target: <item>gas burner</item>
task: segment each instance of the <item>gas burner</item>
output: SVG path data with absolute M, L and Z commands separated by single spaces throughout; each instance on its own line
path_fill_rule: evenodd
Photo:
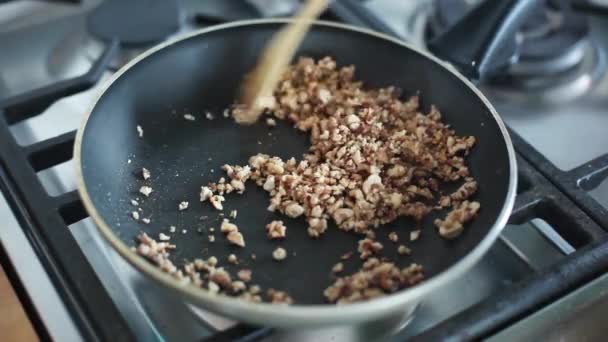
M 587 65 L 581 69 L 582 64 L 589 64 L 592 55 L 596 54 L 596 48 L 588 38 L 589 30 L 586 17 L 573 12 L 567 1 L 559 0 L 547 0 L 535 11 L 529 14 L 530 18 L 513 38 L 513 42 L 508 54 L 504 56 L 505 73 L 496 78 L 497 83 L 512 82 L 529 86 L 543 84 L 545 82 L 530 82 L 530 78 L 546 78 L 555 82 L 556 76 L 564 74 L 564 81 L 570 82 L 573 72 L 590 69 Z M 434 11 L 430 18 L 427 27 L 427 38 L 432 38 L 461 19 L 469 10 L 478 4 L 481 0 L 436 0 Z

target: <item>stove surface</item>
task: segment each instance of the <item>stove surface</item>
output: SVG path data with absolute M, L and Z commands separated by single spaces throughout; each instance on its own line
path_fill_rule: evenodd
M 599 69 L 576 79 L 576 84 L 567 84 L 563 88 L 541 87 L 532 92 L 527 89 L 511 88 L 496 84 L 480 85 L 483 90 L 511 128 L 560 168 L 567 171 L 608 152 L 608 116 L 604 111 L 608 104 L 608 78 L 603 71 L 608 43 L 600 37 L 606 37 L 608 25 L 604 19 L 591 19 L 590 41 L 597 54 Z M 86 15 L 99 1 L 90 0 L 77 6 L 34 1 L 18 1 L 0 5 L 0 43 L 4 48 L 0 63 L 0 100 L 45 85 L 82 74 L 87 71 L 103 49 L 104 43 L 86 32 Z M 509 225 L 488 254 L 474 269 L 450 288 L 437 293 L 419 308 L 414 320 L 392 339 L 400 340 L 424 330 L 530 274 L 556 262 L 575 250 L 544 220 L 533 220 L 521 225 Z M 143 277 L 111 249 L 99 235 L 88 218 L 69 227 L 73 234 L 131 327 L 142 340 L 170 340 L 193 341 L 209 335 L 226 322 L 221 320 L 203 321 L 180 298 L 170 295 L 156 284 Z M 10 127 L 19 144 L 26 145 L 77 129 L 87 109 L 113 71 L 108 69 L 101 82 L 90 90 L 56 101 L 43 114 Z M 428 20 L 434 8 L 432 1 L 414 0 L 406 1 L 370 0 L 365 5 L 403 38 L 423 47 Z M 49 194 L 57 195 L 76 188 L 72 161 L 38 173 Z M 290 339 L 333 338 L 337 340 L 351 340 L 353 332 L 346 329 L 317 335 L 289 332 Z M 180 20 L 187 22 L 188 13 L 202 10 L 199 1 L 181 1 L 182 9 Z M 608 208 L 608 180 L 589 193 Z M 255 15 L 257 3 L 253 1 L 244 10 L 232 12 L 240 18 Z M 113 64 L 117 67 L 143 49 L 133 48 Z M 0 200 L 0 220 L 13 216 L 4 202 Z M 15 260 L 26 263 L 25 249 L 12 251 Z M 53 293 L 47 280 L 47 287 L 31 288 L 32 292 Z M 267 340 L 284 340 L 287 334 L 279 332 Z M 211 6 L 204 9 L 208 16 L 217 16 L 224 11 L 214 12 Z M 0 230 L 0 240 L 12 238 L 5 231 Z M 183 24 L 180 32 L 191 30 L 193 26 Z M 221 1 L 215 1 L 219 7 L 227 5 Z

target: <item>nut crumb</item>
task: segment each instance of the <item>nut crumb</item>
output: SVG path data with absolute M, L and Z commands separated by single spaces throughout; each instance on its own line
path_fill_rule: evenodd
M 169 241 L 171 237 L 161 232 L 160 234 L 159 232 L 159 240 L 162 241 Z
M 149 170 L 145 168 L 142 168 L 142 177 L 144 180 L 148 180 L 151 176 L 151 174 Z
M 380 242 L 372 240 L 368 238 L 366 238 L 358 241 L 358 251 L 360 254 L 360 258 L 362 259 L 366 259 L 370 256 L 374 254 L 376 254 L 383 249 L 383 245 Z
M 189 204 L 187 201 L 183 201 L 179 203 L 178 208 L 181 211 L 186 210 L 188 208 Z
M 229 222 L 228 219 L 224 219 L 221 224 L 220 229 L 221 232 L 227 234 L 233 232 L 238 232 L 238 226 L 237 226 L 234 224 Z
M 396 243 L 398 240 L 398 234 L 395 232 L 390 232 L 388 235 L 389 240 Z
M 234 264 L 238 264 L 238 260 L 236 256 L 234 254 L 230 254 L 227 259 L 229 263 Z
M 343 271 L 343 268 L 344 266 L 342 262 L 337 262 L 332 268 L 332 272 L 334 273 L 338 273 Z
M 272 118 L 267 118 L 266 121 L 267 126 L 272 127 L 276 126 L 276 121 Z
M 286 292 L 282 291 L 279 291 L 271 288 L 267 290 L 267 296 L 270 303 L 277 304 L 285 304 L 289 305 L 294 303 L 292 299 Z
M 207 262 L 210 266 L 215 267 L 217 265 L 218 261 L 218 259 L 214 256 L 210 256 L 207 261 Z
M 273 251 L 272 255 L 275 260 L 279 261 L 283 260 L 287 257 L 287 253 L 285 249 L 281 247 L 278 247 Z
M 201 188 L 200 197 L 200 201 L 203 202 L 212 197 L 213 195 L 213 193 L 209 187 L 203 186 Z
M 149 224 L 151 222 L 150 218 L 142 218 L 142 219 L 141 221 L 145 224 Z
M 266 225 L 267 235 L 268 239 L 281 239 L 285 238 L 286 234 L 286 227 L 283 223 L 283 221 L 277 220 L 275 220 Z
M 351 258 L 353 254 L 353 252 L 348 252 L 344 254 L 340 257 L 341 259 L 342 260 L 347 260 Z
M 232 210 L 230 213 L 229 217 L 233 219 L 235 219 L 236 218 L 238 213 L 237 210 Z
M 411 253 L 411 249 L 404 245 L 400 245 L 398 248 L 398 253 L 401 255 L 410 255 Z
M 186 234 L 187 232 L 186 228 L 185 230 L 184 228 L 182 231 L 182 234 Z
M 143 138 L 143 134 L 144 134 L 143 128 L 139 125 L 136 126 L 136 127 L 139 138 Z
M 225 118 L 229 118 L 230 116 L 230 111 L 228 108 L 224 110 L 223 113 L 223 117 Z
M 414 241 L 418 240 L 421 231 L 419 230 L 415 230 L 410 232 L 410 241 Z
M 150 186 L 141 186 L 139 190 L 140 193 L 147 197 L 149 197 L 153 190 Z
M 245 242 L 243 236 L 240 232 L 236 231 L 231 231 L 227 236 L 228 241 L 232 244 L 236 245 L 240 247 L 245 247 Z
M 195 121 L 197 119 L 191 114 L 184 114 L 183 117 L 185 120 L 191 121 Z
M 249 269 L 242 269 L 237 272 L 237 277 L 241 280 L 245 282 L 249 282 L 251 279 L 252 271 Z
M 215 236 L 213 235 L 209 235 L 208 238 L 209 242 L 214 242 L 215 240 Z
M 176 227 L 174 226 L 170 226 L 169 228 L 169 232 L 174 233 L 176 231 Z
M 222 203 L 225 199 L 223 196 L 219 195 L 213 195 L 215 196 L 211 196 L 210 201 L 213 207 L 218 210 L 223 210 L 223 206 Z
M 214 119 L 214 115 L 210 112 L 207 112 L 206 111 L 205 116 L 207 120 L 212 120 Z
M 133 206 L 139 206 L 139 204 L 137 200 L 133 199 L 130 201 Z
M 251 254 L 251 258 L 252 260 L 256 260 L 257 257 L 256 254 Z
M 137 211 L 133 211 L 131 214 L 132 218 L 135 220 L 139 220 L 140 217 L 138 212 Z

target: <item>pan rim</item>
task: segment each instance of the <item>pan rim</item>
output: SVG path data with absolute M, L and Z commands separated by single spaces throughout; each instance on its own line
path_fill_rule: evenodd
M 368 35 L 378 39 L 382 39 L 409 49 L 429 59 L 462 81 L 482 102 L 489 111 L 499 128 L 506 146 L 509 164 L 509 182 L 505 201 L 496 219 L 486 235 L 479 243 L 459 260 L 443 271 L 417 285 L 377 299 L 340 306 L 325 304 L 280 306 L 267 303 L 250 303 L 234 297 L 213 295 L 203 289 L 183 285 L 131 250 L 129 246 L 119 239 L 97 211 L 91 199 L 83 177 L 81 151 L 83 137 L 90 117 L 99 101 L 113 84 L 117 80 L 136 64 L 160 50 L 185 40 L 207 33 L 236 27 L 269 24 L 284 24 L 290 22 L 288 18 L 242 20 L 209 27 L 183 34 L 153 47 L 136 57 L 115 73 L 98 94 L 87 111 L 77 132 L 74 145 L 74 155 L 77 183 L 77 189 L 87 211 L 101 234 L 120 255 L 141 272 L 172 290 L 186 296 L 191 303 L 238 320 L 273 326 L 303 326 L 356 323 L 378 319 L 407 309 L 406 304 L 414 305 L 435 289 L 445 285 L 468 270 L 479 261 L 496 240 L 507 222 L 515 201 L 517 182 L 517 165 L 514 147 L 505 124 L 487 98 L 466 78 L 455 69 L 452 65 L 409 43 L 385 34 L 366 29 L 339 23 L 315 20 L 313 25 L 331 27 Z

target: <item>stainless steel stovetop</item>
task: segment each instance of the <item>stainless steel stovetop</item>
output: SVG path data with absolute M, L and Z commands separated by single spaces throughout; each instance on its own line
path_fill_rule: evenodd
M 569 170 L 608 151 L 608 114 L 608 79 L 605 75 L 607 44 L 608 20 L 600 18 L 590 18 L 592 30 L 581 50 L 580 70 L 563 77 L 552 75 L 551 82 L 542 84 L 543 77 L 523 77 L 508 83 L 481 86 L 510 127 L 561 169 Z M 16 1 L 0 5 L 0 99 L 84 73 L 102 50 L 104 44 L 87 34 L 85 14 L 100 1 L 90 0 L 77 5 L 32 1 Z M 499 240 L 484 259 L 470 272 L 448 289 L 436 294 L 420 307 L 415 319 L 393 339 L 398 340 L 414 334 L 474 304 L 505 286 L 521 279 L 532 271 L 542 269 L 575 250 L 550 225 L 539 219 L 517 226 L 508 226 Z M 69 227 L 132 328 L 142 340 L 169 340 L 192 341 L 233 323 L 218 317 L 195 315 L 184 302 L 162 291 L 153 283 L 142 277 L 107 246 L 88 219 Z M 57 296 L 53 294 L 51 283 L 29 247 L 22 232 L 0 194 L 0 222 L 7 223 L 0 231 L 0 240 L 9 241 L 8 253 L 17 268 L 26 270 L 20 276 L 54 338 L 61 341 L 78 340 L 79 336 Z M 57 101 L 42 115 L 13 126 L 12 131 L 20 144 L 25 145 L 77 129 L 83 115 L 102 86 L 102 82 L 88 91 Z M 434 1 L 414 0 L 406 1 L 370 0 L 365 5 L 405 39 L 422 46 L 434 5 Z M 76 188 L 72 162 L 67 162 L 38 174 L 50 195 L 63 193 Z M 354 340 L 361 337 L 349 329 L 338 329 L 328 332 L 276 333 L 269 340 L 332 338 L 337 341 Z M 608 179 L 590 192 L 603 206 L 608 207 Z M 183 23 L 190 11 L 205 9 L 205 2 L 183 1 Z M 114 64 L 119 65 L 140 50 L 132 50 Z M 193 29 L 190 25 L 184 24 L 181 31 Z M 217 6 L 232 6 L 216 0 Z M 109 78 L 113 71 L 109 69 L 103 79 Z M 514 86 L 519 80 L 524 85 Z

